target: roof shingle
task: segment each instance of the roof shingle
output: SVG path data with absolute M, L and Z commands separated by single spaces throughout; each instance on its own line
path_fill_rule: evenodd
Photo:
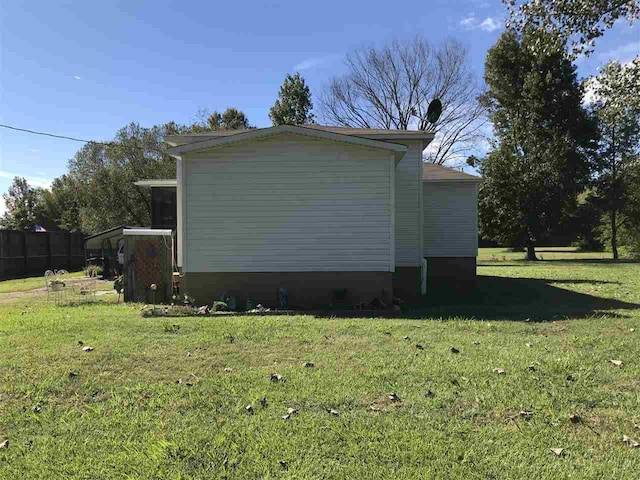
M 429 163 L 423 163 L 423 181 L 428 182 L 459 182 L 478 183 L 482 181 L 482 178 L 477 176 L 468 174 L 457 170 Z

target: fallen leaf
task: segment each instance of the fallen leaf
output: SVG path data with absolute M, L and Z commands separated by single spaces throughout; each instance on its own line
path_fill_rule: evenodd
M 472 341 L 473 345 L 480 345 L 480 342 L 478 341 L 473 341 L 473 343 Z
M 564 449 L 562 448 L 551 448 L 551 452 L 555 454 L 557 456 L 563 456 L 564 454 Z
M 268 406 L 268 402 L 266 398 L 267 397 L 262 397 L 259 401 L 260 405 L 264 408 L 266 408 Z
M 82 346 L 84 345 L 83 341 L 79 340 L 78 343 L 81 347 Z
M 289 415 L 293 415 L 298 413 L 298 410 L 294 408 L 290 407 L 287 410 L 287 414 Z
M 634 422 L 634 428 L 636 429 L 640 429 L 640 424 L 635 424 Z
M 610 364 L 611 362 L 614 366 L 621 367 L 623 364 L 624 363 L 620 360 L 610 360 Z
M 286 470 L 288 469 L 288 463 L 286 461 L 280 460 L 279 463 L 282 468 Z
M 186 355 L 187 357 L 191 357 L 191 352 L 187 352 Z
M 333 409 L 332 410 L 331 408 L 326 411 L 331 415 L 335 416 L 339 416 L 339 412 L 337 410 Z
M 450 351 L 452 351 L 450 352 L 456 354 L 460 353 L 460 350 L 454 347 L 451 347 Z
M 426 398 L 434 398 L 435 396 L 435 394 L 430 390 L 425 394 Z
M 313 362 L 305 362 L 303 366 L 306 368 L 314 368 L 314 366 L 315 366 Z
M 40 405 L 35 405 L 32 410 L 33 412 L 33 413 L 37 414 L 41 412 L 42 409 Z
M 528 371 L 533 372 L 537 371 L 536 370 L 536 369 L 535 365 L 532 364 L 528 366 Z
M 576 381 L 576 377 L 575 376 L 570 374 L 571 375 L 567 375 L 566 380 L 568 381 L 572 381 L 570 382 Z
M 533 416 L 533 412 L 531 411 L 523 410 L 519 412 L 519 415 L 525 419 L 528 420 Z
M 90 352 L 94 350 L 94 348 L 90 346 L 86 346 L 81 349 L 85 352 Z
M 233 371 L 234 370 L 230 367 L 226 367 L 224 370 L 225 373 L 232 373 Z
M 252 405 L 250 404 L 246 406 L 245 409 L 247 412 L 248 413 L 252 415 L 254 414 L 254 410 Z
M 374 404 L 373 404 L 369 406 L 369 410 L 370 410 L 374 412 L 378 412 L 382 410 L 380 407 Z
M 5 449 L 7 449 L 9 446 L 9 439 L 5 440 L 1 443 L 0 444 L 0 448 Z
M 175 383 L 177 384 L 181 384 L 182 383 L 182 379 L 177 379 Z
M 287 414 L 281 417 L 284 420 L 289 420 L 291 417 L 291 415 Z
M 415 345 L 416 349 L 420 350 L 424 350 L 424 347 L 422 345 L 418 344 Z
M 270 381 L 275 383 L 279 382 L 286 383 L 286 381 L 285 377 L 279 374 L 272 374 L 274 373 L 270 374 Z
M 505 373 L 505 370 L 501 368 L 494 368 L 493 371 L 498 374 L 501 375 Z
M 78 373 L 74 371 L 70 371 L 68 374 L 68 377 L 71 378 L 77 377 L 79 375 Z
M 631 328 L 628 330 L 632 333 L 635 332 L 635 328 Z
M 579 415 L 575 414 L 573 414 L 569 416 L 569 421 L 574 424 L 576 424 L 581 423 L 582 419 Z
M 403 338 L 404 340 L 408 340 L 411 338 L 408 336 L 404 336 Z
M 400 397 L 394 392 L 393 392 L 388 395 L 389 400 L 394 401 L 392 402 L 397 402 L 401 401 Z
M 530 343 L 526 343 L 525 345 L 527 346 L 525 347 L 532 348 L 532 344 Z
M 622 440 L 625 445 L 630 448 L 635 448 L 640 447 L 640 443 L 637 441 L 625 435 L 623 435 L 623 439 Z

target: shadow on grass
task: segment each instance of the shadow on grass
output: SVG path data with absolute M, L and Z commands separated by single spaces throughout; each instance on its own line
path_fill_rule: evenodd
M 440 317 L 446 318 L 461 317 L 488 320 L 515 320 L 544 321 L 568 319 L 587 318 L 599 315 L 606 315 L 612 317 L 624 317 L 627 315 L 611 312 L 613 310 L 631 310 L 640 309 L 640 304 L 631 303 L 620 300 L 598 297 L 565 289 L 552 285 L 552 283 L 584 283 L 597 285 L 610 283 L 615 284 L 620 283 L 592 280 L 515 278 L 488 276 L 481 275 L 477 277 L 475 288 L 455 292 L 450 288 L 432 289 L 420 304 L 414 305 L 402 316 L 411 318 Z
M 500 260 L 482 259 L 478 260 L 478 267 L 511 267 L 516 266 L 520 267 L 527 266 L 539 266 L 545 263 L 564 263 L 571 264 L 575 263 L 596 264 L 606 264 L 610 265 L 625 264 L 640 264 L 640 259 L 636 259 L 628 258 L 616 260 L 605 258 L 543 258 L 536 261 L 531 261 L 524 259 L 514 259 Z

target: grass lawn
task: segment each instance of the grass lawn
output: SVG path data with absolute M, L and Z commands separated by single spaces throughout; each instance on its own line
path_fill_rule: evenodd
M 0 293 L 20 292 L 32 290 L 45 287 L 45 283 L 43 275 L 36 277 L 31 277 L 4 281 L 0 281 Z M 79 278 L 84 276 L 84 272 L 80 271 L 81 272 L 75 272 L 65 275 L 66 278 Z
M 0 450 L 0 479 L 56 479 L 327 478 L 412 479 L 639 478 L 640 448 L 629 448 L 622 442 L 623 434 L 640 442 L 640 262 L 609 263 L 601 254 L 578 254 L 568 251 L 541 253 L 545 261 L 528 263 L 499 249 L 488 249 L 481 252 L 477 292 L 461 297 L 440 297 L 408 311 L 403 319 L 326 319 L 309 316 L 154 319 L 139 317 L 140 306 L 109 303 L 69 307 L 47 306 L 41 297 L 0 302 L 0 440 L 9 439 L 9 448 Z M 282 374 L 287 382 L 270 382 L 271 373 Z M 84 353 L 79 340 L 95 349 Z M 285 421 L 288 407 L 298 410 Z M 552 454 L 551 448 L 564 448 L 561 455 Z M 388 399 L 393 391 L 400 401 Z

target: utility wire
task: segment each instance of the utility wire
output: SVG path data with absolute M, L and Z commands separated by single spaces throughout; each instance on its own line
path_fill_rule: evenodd
M 85 143 L 92 143 L 100 145 L 109 145 L 115 142 L 98 142 L 91 140 L 87 140 L 66 136 L 43 132 L 20 128 L 8 125 L 0 124 L 0 127 L 17 131 L 24 132 L 37 135 L 45 136 L 62 139 Z

